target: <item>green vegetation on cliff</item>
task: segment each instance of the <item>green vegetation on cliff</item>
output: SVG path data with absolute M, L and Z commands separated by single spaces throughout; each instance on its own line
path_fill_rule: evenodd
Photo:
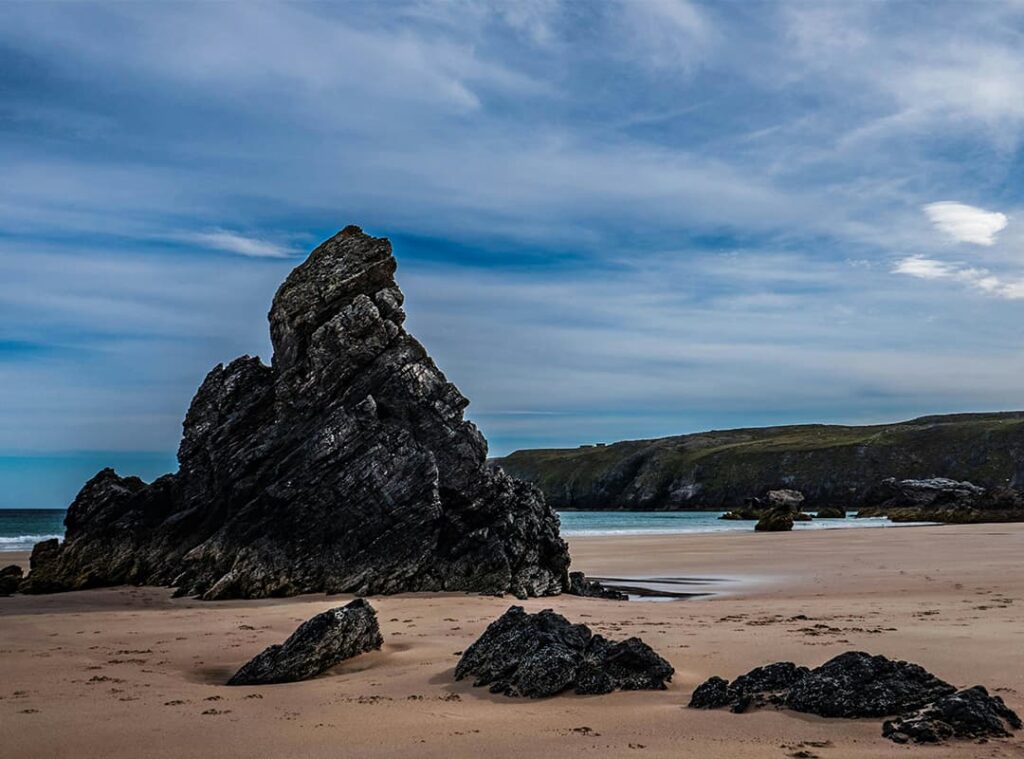
M 511 475 L 537 484 L 556 508 L 610 510 L 679 509 L 729 509 L 770 488 L 795 488 L 807 495 L 807 508 L 834 504 L 857 510 L 868 490 L 886 477 L 907 478 L 947 477 L 989 487 L 1001 486 L 1024 487 L 1024 412 L 930 416 L 894 424 L 866 426 L 807 425 L 715 431 L 672 437 L 566 449 L 521 450 L 495 461 Z

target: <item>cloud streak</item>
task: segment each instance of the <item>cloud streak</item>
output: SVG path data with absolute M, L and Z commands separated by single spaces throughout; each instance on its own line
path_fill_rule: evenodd
M 895 273 L 927 280 L 949 280 L 967 285 L 985 294 L 1009 300 L 1017 300 L 1024 299 L 1024 279 L 1006 279 L 995 275 L 986 269 L 945 262 L 918 255 L 899 259 L 891 270 Z
M 295 255 L 296 251 L 286 246 L 258 238 L 249 237 L 236 233 L 224 230 L 183 234 L 182 239 L 210 249 L 222 251 L 244 256 L 260 258 L 287 258 Z

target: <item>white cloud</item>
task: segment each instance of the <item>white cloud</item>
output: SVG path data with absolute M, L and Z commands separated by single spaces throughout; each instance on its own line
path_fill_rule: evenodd
M 285 258 L 293 255 L 295 251 L 287 247 L 265 240 L 245 236 L 225 230 L 219 230 L 205 233 L 192 233 L 184 236 L 185 240 L 213 249 L 250 257 L 269 258 Z
M 995 242 L 995 236 L 1007 226 L 1008 218 L 1004 213 L 990 211 L 954 201 L 941 201 L 924 205 L 923 210 L 935 227 L 959 242 L 966 242 L 991 247 Z
M 923 279 L 939 279 L 952 276 L 955 269 L 947 264 L 937 260 L 917 255 L 898 260 L 893 269 L 894 273 L 903 274 Z
M 985 269 L 952 264 L 919 255 L 915 255 L 898 260 L 892 269 L 893 273 L 929 280 L 950 279 L 966 284 L 986 294 L 1005 299 L 1012 300 L 1024 299 L 1024 280 L 1019 279 L 1013 280 L 1003 278 L 993 274 Z

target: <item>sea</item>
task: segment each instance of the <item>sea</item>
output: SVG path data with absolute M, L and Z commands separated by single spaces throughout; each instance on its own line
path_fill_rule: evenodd
M 35 543 L 52 538 L 62 538 L 64 534 L 63 521 L 66 509 L 0 509 L 0 552 L 30 550 Z
M 622 512 L 566 511 L 560 513 L 562 535 L 568 536 L 598 536 L 728 532 L 753 530 L 754 520 L 720 520 L 721 512 Z M 37 541 L 63 537 L 64 509 L 0 509 L 0 552 L 30 550 Z M 910 526 L 921 523 L 894 523 L 886 518 L 872 518 L 854 519 L 851 511 L 848 519 L 831 519 L 795 523 L 795 530 L 808 530 Z

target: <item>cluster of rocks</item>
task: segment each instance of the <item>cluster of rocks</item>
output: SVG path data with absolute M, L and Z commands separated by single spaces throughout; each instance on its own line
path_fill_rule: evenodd
M 858 517 L 885 516 L 897 522 L 920 521 L 933 521 L 951 523 L 968 523 L 1014 521 L 1024 521 L 1024 494 L 1012 488 L 984 488 L 970 482 L 937 477 L 924 479 L 903 479 L 887 478 L 872 489 L 865 498 L 865 504 L 858 512 Z
M 674 673 L 673 667 L 636 636 L 616 643 L 594 633 L 585 624 L 573 624 L 550 609 L 529 615 L 521 606 L 512 606 L 498 619 L 464 652 L 455 670 L 456 681 L 472 676 L 476 687 L 487 686 L 492 693 L 536 698 L 550 696 L 569 690 L 579 694 L 606 694 L 617 689 L 628 690 L 664 689 Z
M 404 329 L 403 295 L 394 279 L 396 264 L 388 241 L 348 227 L 315 249 L 287 278 L 276 293 L 269 317 L 274 354 L 270 367 L 248 355 L 213 369 L 202 383 L 185 418 L 178 456 L 180 470 L 149 483 L 105 469 L 87 482 L 67 512 L 65 539 L 36 545 L 23 592 L 42 593 L 121 584 L 167 585 L 203 599 L 275 597 L 314 592 L 370 594 L 416 591 L 508 592 L 520 597 L 554 594 L 567 590 L 569 558 L 556 515 L 538 489 L 487 465 L 487 443 L 477 428 L 462 417 L 468 401 L 444 376 L 419 342 Z
M 475 686 L 490 686 L 491 692 L 514 696 L 539 697 L 552 696 L 572 688 L 577 694 L 605 694 L 617 690 L 664 689 L 674 673 L 673 667 L 636 636 L 622 641 L 610 641 L 581 624 L 574 624 L 549 609 L 530 615 L 522 607 L 512 606 L 465 651 L 456 667 L 455 680 L 473 676 Z M 272 645 L 241 667 L 226 684 L 230 685 L 263 685 L 307 680 L 356 655 L 381 648 L 383 641 L 374 608 L 362 598 L 347 605 L 323 612 L 303 623 L 283 644 Z
M 917 665 L 860 652 L 846 652 L 813 669 L 782 662 L 759 667 L 729 682 L 720 677 L 711 677 L 693 692 L 689 707 L 707 709 L 728 707 L 737 714 L 752 708 L 769 706 L 827 717 L 854 718 L 899 716 L 883 724 L 883 736 L 898 742 L 934 742 L 951 738 L 1006 737 L 1011 729 L 1021 729 L 1021 721 L 998 697 L 990 695 L 981 685 L 961 691 Z
M 800 491 L 789 489 L 768 490 L 763 497 L 753 497 L 745 499 L 743 508 L 727 512 L 719 518 L 725 520 L 757 520 L 755 531 L 790 531 L 796 521 L 810 521 L 815 518 L 824 519 L 845 518 L 846 513 L 844 508 L 836 506 L 828 506 L 819 508 L 813 517 L 802 510 L 805 498 Z

